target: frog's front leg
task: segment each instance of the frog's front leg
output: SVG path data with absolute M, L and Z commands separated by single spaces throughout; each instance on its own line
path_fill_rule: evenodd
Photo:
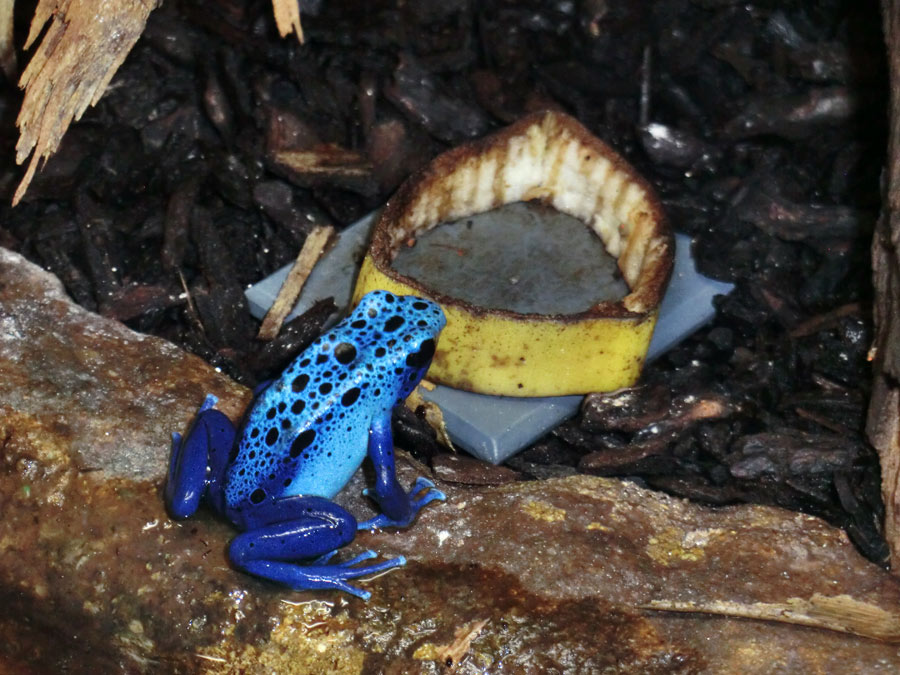
M 213 408 L 217 401 L 216 396 L 208 395 L 194 419 L 185 437 L 177 433 L 172 434 L 172 450 L 165 490 L 165 502 L 170 515 L 181 520 L 194 514 L 204 496 L 208 498 L 215 510 L 222 512 L 221 487 L 230 451 L 233 445 L 236 432 L 232 423 L 224 414 Z
M 423 477 L 418 478 L 408 494 L 396 479 L 396 473 L 390 414 L 385 417 L 377 419 L 370 426 L 368 451 L 375 468 L 376 480 L 374 490 L 366 490 L 364 494 L 373 497 L 383 512 L 375 517 L 359 524 L 359 529 L 370 529 L 382 527 L 406 527 L 412 522 L 422 507 L 435 500 L 445 500 L 446 496 L 434 486 L 432 482 Z M 425 489 L 423 496 L 415 497 Z
M 358 563 L 374 557 L 375 553 L 368 551 L 344 563 L 326 564 L 335 551 L 353 541 L 357 527 L 356 519 L 347 510 L 322 497 L 298 496 L 278 500 L 248 517 L 248 525 L 252 528 L 236 537 L 229 546 L 229 558 L 236 567 L 256 576 L 288 586 L 295 590 L 338 589 L 367 600 L 371 593 L 350 585 L 345 581 L 404 565 L 406 560 L 402 556 L 364 567 L 352 567 Z M 307 564 L 297 564 L 297 560 L 312 561 Z

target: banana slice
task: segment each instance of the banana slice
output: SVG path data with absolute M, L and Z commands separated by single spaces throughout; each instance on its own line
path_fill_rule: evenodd
M 387 204 L 377 223 L 354 290 L 354 304 L 368 291 L 378 289 L 427 297 L 441 304 L 448 322 L 442 334 L 427 379 L 454 387 L 480 393 L 513 396 L 550 396 L 612 390 L 633 384 L 640 375 L 674 259 L 674 240 L 654 191 L 624 159 L 568 115 L 552 111 L 531 115 L 488 137 L 443 153 L 406 182 Z M 599 302 L 583 312 L 568 314 L 534 314 L 479 307 L 434 289 L 393 269 L 392 262 L 400 248 L 439 224 L 495 209 L 507 203 L 538 200 L 585 223 L 602 241 L 606 250 L 614 257 L 630 292 L 618 301 Z

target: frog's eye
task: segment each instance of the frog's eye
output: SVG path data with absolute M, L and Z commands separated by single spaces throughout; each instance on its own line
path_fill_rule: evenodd
M 334 350 L 335 357 L 338 362 L 344 365 L 350 364 L 357 357 L 357 351 L 353 344 L 342 342 L 337 345 Z
M 378 312 L 375 308 L 369 308 L 367 312 L 367 316 L 370 318 L 374 318 L 376 317 Z
M 429 363 L 435 352 L 436 347 L 434 339 L 428 339 L 422 342 L 419 351 L 411 353 L 406 357 L 406 364 L 411 367 L 420 368 Z

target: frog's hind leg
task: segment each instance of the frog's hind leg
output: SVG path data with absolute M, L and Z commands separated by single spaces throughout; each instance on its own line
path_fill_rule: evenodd
M 173 518 L 187 518 L 196 511 L 202 498 L 207 496 L 216 510 L 221 510 L 221 482 L 236 433 L 234 426 L 224 414 L 213 408 L 218 399 L 209 394 L 197 414 L 184 438 L 179 433 L 173 433 L 171 457 L 165 491 L 165 503 Z
M 346 581 L 406 564 L 402 556 L 364 567 L 355 567 L 358 563 L 376 556 L 370 550 L 344 563 L 330 563 L 329 560 L 335 551 L 351 542 L 355 536 L 358 524 L 352 514 L 336 504 L 320 497 L 299 496 L 280 500 L 266 509 L 269 513 L 260 513 L 258 526 L 237 536 L 229 545 L 229 558 L 236 567 L 253 575 L 288 586 L 295 590 L 338 589 L 367 600 L 371 593 L 350 585 Z M 277 515 L 277 522 L 264 522 Z

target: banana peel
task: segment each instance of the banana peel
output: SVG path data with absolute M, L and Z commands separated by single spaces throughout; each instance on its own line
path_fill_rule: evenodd
M 448 319 L 427 377 L 434 382 L 479 393 L 512 396 L 551 396 L 613 390 L 633 384 L 640 375 L 674 259 L 674 239 L 659 202 L 651 187 L 627 162 L 568 115 L 553 111 L 531 115 L 492 135 L 444 153 L 403 184 L 384 209 L 377 223 L 354 290 L 353 303 L 374 288 L 428 297 L 441 305 Z M 597 235 L 616 262 L 630 292 L 622 300 L 599 302 L 585 311 L 571 314 L 532 314 L 480 307 L 429 287 L 391 267 L 398 250 L 437 225 L 494 209 L 508 203 L 536 200 L 585 222 Z

